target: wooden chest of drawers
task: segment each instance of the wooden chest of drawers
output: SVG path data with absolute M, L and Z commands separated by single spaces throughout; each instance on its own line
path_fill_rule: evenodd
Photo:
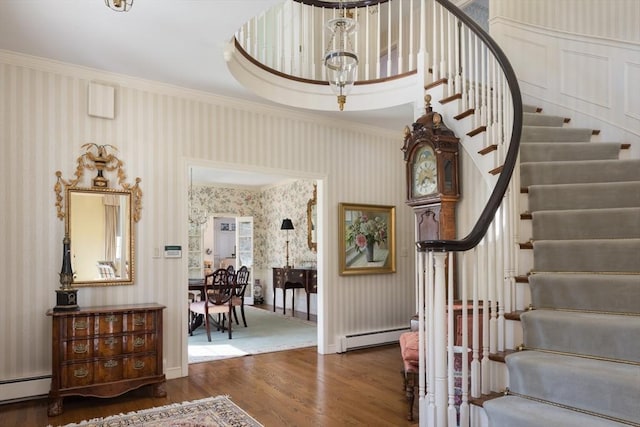
M 153 394 L 157 397 L 166 396 L 162 351 L 162 311 L 165 307 L 158 304 L 138 304 L 113 306 L 89 307 L 71 311 L 48 311 L 47 315 L 52 317 L 52 378 L 49 400 L 48 413 L 50 417 L 63 413 L 63 397 L 70 395 L 112 397 L 146 385 L 153 385 Z

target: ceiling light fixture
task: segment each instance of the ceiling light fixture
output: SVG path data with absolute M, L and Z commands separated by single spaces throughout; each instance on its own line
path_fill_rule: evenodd
M 339 8 L 341 17 L 335 18 L 328 21 L 325 26 L 331 33 L 324 58 L 324 65 L 326 69 L 327 78 L 333 91 L 337 96 L 340 111 L 343 111 L 347 96 L 354 85 L 357 73 L 358 59 L 349 36 L 357 30 L 357 24 L 354 19 L 347 17 L 345 10 L 340 0 Z
M 118 12 L 126 12 L 130 10 L 133 4 L 133 0 L 105 0 L 105 5 L 111 9 Z

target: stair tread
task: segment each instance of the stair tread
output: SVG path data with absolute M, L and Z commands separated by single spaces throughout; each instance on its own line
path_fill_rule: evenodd
M 593 239 L 571 240 L 533 240 L 534 262 L 533 272 L 554 272 L 609 273 L 623 273 L 628 274 L 638 272 L 640 268 L 640 238 L 621 238 L 617 239 Z
M 624 427 L 625 425 L 611 420 L 597 417 L 568 409 L 530 400 L 516 396 L 503 396 L 486 401 L 483 406 L 487 412 L 491 426 L 499 426 L 538 427 L 542 425 L 570 427 Z
M 507 313 L 505 313 L 504 318 L 508 320 L 514 320 L 519 321 L 521 317 L 521 315 L 527 311 L 528 310 L 517 310 Z
M 517 350 L 508 349 L 508 350 L 501 351 L 492 353 L 490 353 L 489 358 L 490 360 L 504 363 L 506 359 L 506 357 L 512 354 L 517 352 Z
M 591 411 L 624 420 L 640 420 L 640 405 L 637 405 L 638 389 L 637 380 L 640 368 L 638 365 L 560 354 L 530 350 L 515 353 L 505 358 L 509 374 L 509 389 L 515 393 L 555 402 L 559 404 Z
M 640 181 L 621 181 L 623 182 L 585 183 L 551 184 L 531 185 L 527 190 L 528 194 L 529 212 L 540 210 L 584 209 L 640 206 Z
M 636 363 L 640 364 L 640 340 L 629 340 L 627 337 L 640 336 L 640 312 L 636 316 L 611 313 L 595 313 L 579 311 L 572 311 L 541 309 L 537 309 L 522 313 L 520 318 L 524 333 L 524 343 L 527 348 L 534 348 L 589 356 Z M 598 336 L 598 340 L 584 340 L 584 336 Z
M 613 238 L 627 238 L 640 237 L 640 207 L 615 207 L 613 208 L 581 209 L 562 209 L 547 211 L 540 211 L 532 212 L 532 240 L 546 240 Z M 598 227 L 593 227 L 593 224 L 602 224 Z
M 531 185 L 550 184 L 590 183 L 613 182 L 640 181 L 640 159 L 626 159 L 622 160 L 606 159 L 608 160 L 555 161 L 533 162 L 522 162 L 520 166 L 521 176 L 521 185 L 527 187 Z
M 487 401 L 501 397 L 505 396 L 504 392 L 492 392 L 487 394 L 483 394 L 479 397 L 475 398 L 470 398 L 469 400 L 469 404 L 471 405 L 480 406 L 484 406 L 484 405 Z
M 563 273 L 536 273 L 527 277 L 531 294 L 532 305 L 537 308 L 564 309 L 570 309 L 596 312 L 619 313 L 636 313 L 640 309 L 637 303 L 640 299 L 640 273 L 630 274 L 591 274 Z M 626 298 L 618 298 L 621 293 Z
M 617 159 L 619 158 L 621 147 L 621 143 L 591 142 L 522 142 L 520 151 L 522 162 L 563 161 Z

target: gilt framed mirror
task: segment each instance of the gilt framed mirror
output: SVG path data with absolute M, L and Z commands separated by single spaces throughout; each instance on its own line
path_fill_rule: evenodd
M 317 251 L 317 184 L 314 184 L 313 190 L 313 194 L 312 198 L 308 201 L 307 208 L 307 231 L 308 245 L 309 249 L 313 251 Z
M 118 149 L 112 146 L 99 146 L 95 144 L 84 144 L 85 153 L 78 158 L 74 180 L 64 180 L 60 171 L 56 172 L 57 180 L 55 187 L 57 216 L 65 222 L 65 238 L 70 239 L 70 258 L 72 273 L 71 287 L 123 285 L 135 284 L 135 224 L 140 218 L 142 193 L 139 186 L 140 179 L 138 177 L 133 185 L 127 183 L 122 161 L 110 152 Z M 98 172 L 89 184 L 83 182 L 85 169 Z M 118 179 L 117 186 L 111 187 L 106 175 L 110 172 L 116 173 Z

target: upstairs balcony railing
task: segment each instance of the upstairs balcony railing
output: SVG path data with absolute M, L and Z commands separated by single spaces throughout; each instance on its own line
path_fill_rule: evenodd
M 355 87 L 409 79 L 413 90 L 402 101 L 415 103 L 416 118 L 424 112 L 423 97 L 426 91 L 434 95 L 433 109 L 441 114 L 446 125 L 456 133 L 464 151 L 483 178 L 462 180 L 464 194 L 481 201 L 464 201 L 464 209 L 472 211 L 469 223 L 457 228 L 470 231 L 460 240 L 437 240 L 416 242 L 417 254 L 416 310 L 419 315 L 420 355 L 419 408 L 420 426 L 469 426 L 471 422 L 469 399 L 492 391 L 493 368 L 488 355 L 514 346 L 513 339 L 505 326 L 505 313 L 522 308 L 516 300 L 514 288 L 517 269 L 517 227 L 519 186 L 517 164 L 522 122 L 522 103 L 518 82 L 511 66 L 500 48 L 482 28 L 447 0 L 393 0 L 383 1 L 344 2 L 340 5 L 358 22 L 359 29 L 353 39 L 360 62 Z M 340 13 L 338 2 L 302 1 L 288 0 L 245 24 L 236 34 L 236 46 L 263 70 L 303 84 L 327 86 L 322 61 L 328 39 L 322 28 L 328 19 Z M 462 352 L 461 403 L 457 404 L 454 383 L 454 347 L 453 343 L 454 283 L 458 283 L 462 304 L 462 347 L 471 350 Z M 454 281 L 453 269 L 444 267 L 455 262 L 459 277 Z
M 331 36 L 324 26 L 328 21 L 344 14 L 356 21 L 358 29 L 353 36 L 352 42 L 359 58 L 358 76 L 356 80 L 361 82 L 392 77 L 416 70 L 416 57 L 418 50 L 420 33 L 415 31 L 419 26 L 419 0 L 410 0 L 343 2 L 304 0 L 287 0 L 275 6 L 243 25 L 236 35 L 237 41 L 245 52 L 266 67 L 294 78 L 315 81 L 326 81 L 326 72 L 323 66 L 323 59 Z

